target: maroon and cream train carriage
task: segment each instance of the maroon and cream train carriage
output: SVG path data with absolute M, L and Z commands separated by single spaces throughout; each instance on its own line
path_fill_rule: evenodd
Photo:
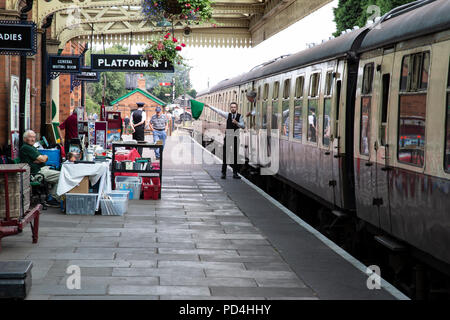
M 349 214 L 370 226 L 374 234 L 389 237 L 407 247 L 411 254 L 435 261 L 449 270 L 450 260 L 450 2 L 446 0 L 425 0 L 396 8 L 373 25 L 346 33 L 339 37 L 295 54 L 265 63 L 240 76 L 223 81 L 198 96 L 200 100 L 223 109 L 232 101 L 237 101 L 242 114 L 252 113 L 246 120 L 246 129 L 241 132 L 247 157 L 261 153 L 262 130 L 271 129 L 279 130 L 279 170 L 276 177 L 321 201 L 327 207 Z M 221 130 L 226 126 L 214 113 L 207 112 L 195 126 L 199 134 L 210 128 Z M 256 103 L 250 104 L 244 95 L 249 89 L 257 92 Z M 253 161 L 249 161 L 254 166 L 264 165 Z

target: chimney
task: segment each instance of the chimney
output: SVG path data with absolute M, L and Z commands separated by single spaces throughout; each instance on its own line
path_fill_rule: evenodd
M 137 83 L 138 88 L 142 90 L 146 90 L 146 82 L 145 78 L 143 74 L 140 74 L 138 78 Z

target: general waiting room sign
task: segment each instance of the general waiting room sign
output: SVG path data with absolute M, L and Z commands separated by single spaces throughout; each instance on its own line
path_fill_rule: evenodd
M 20 21 L 0 20 L 0 55 L 35 55 L 37 51 L 37 31 L 36 24 L 26 21 Z
M 48 55 L 48 68 L 51 73 L 81 73 L 81 61 L 80 56 L 74 56 L 54 55 Z
M 174 72 L 174 68 L 172 64 L 166 61 L 158 63 L 153 63 L 145 59 L 144 59 L 142 55 L 127 55 L 105 54 L 91 54 L 91 69 L 94 71 L 125 72 L 151 72 L 172 73 Z

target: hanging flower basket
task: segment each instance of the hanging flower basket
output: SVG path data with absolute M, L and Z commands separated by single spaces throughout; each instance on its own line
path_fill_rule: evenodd
M 142 13 L 150 20 L 155 21 L 159 21 L 163 19 L 171 19 L 169 20 L 179 19 L 197 23 L 207 22 L 212 20 L 212 11 L 211 0 L 142 0 Z
M 182 48 L 186 46 L 184 43 L 180 43 L 174 36 L 171 36 L 171 33 L 167 33 L 163 38 L 157 39 L 149 41 L 148 45 L 144 51 L 143 56 L 144 58 L 149 60 L 151 63 L 155 62 L 159 63 L 165 61 L 167 61 L 173 64 L 183 64 L 183 58 L 180 54 Z

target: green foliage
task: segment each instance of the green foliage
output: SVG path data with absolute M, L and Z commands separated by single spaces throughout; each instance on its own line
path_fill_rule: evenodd
M 89 114 L 93 114 L 95 113 L 100 114 L 100 104 L 97 103 L 93 101 L 91 97 L 87 95 L 85 103 L 86 111 Z
M 415 1 L 416 0 L 339 0 L 338 7 L 333 9 L 334 13 L 337 31 L 333 35 L 337 37 L 346 29 L 351 29 L 355 26 L 363 27 L 367 23 L 368 19 L 372 19 L 377 16 L 377 10 L 371 6 L 378 6 L 380 16 L 382 16 L 394 8 L 402 5 L 408 3 Z

